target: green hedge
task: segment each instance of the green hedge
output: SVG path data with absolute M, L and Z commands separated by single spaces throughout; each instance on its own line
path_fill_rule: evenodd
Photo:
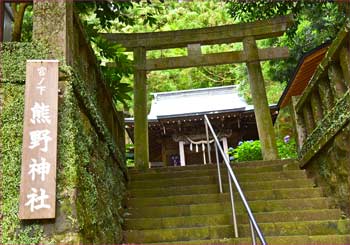
M 261 160 L 263 159 L 262 155 L 261 144 L 259 140 L 250 140 L 248 141 L 240 142 L 236 148 L 229 148 L 229 154 L 232 160 L 236 162 L 249 161 Z M 297 159 L 297 149 L 295 140 L 291 139 L 287 142 L 281 139 L 277 139 L 277 146 L 279 158 L 284 159 Z

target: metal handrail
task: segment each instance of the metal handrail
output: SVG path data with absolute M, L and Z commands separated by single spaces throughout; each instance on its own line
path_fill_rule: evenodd
M 256 232 L 261 244 L 265 245 L 267 244 L 263 235 L 256 221 L 247 201 L 245 196 L 233 171 L 230 165 L 229 160 L 227 156 L 221 146 L 217 136 L 207 116 L 208 115 L 204 115 L 207 140 L 209 143 L 209 131 L 210 131 L 214 139 L 218 170 L 218 178 L 220 190 L 220 193 L 222 193 L 222 184 L 220 168 L 219 164 L 219 160 L 218 149 L 221 154 L 222 158 L 223 158 L 228 171 L 229 186 L 232 211 L 233 221 L 235 233 L 235 237 L 238 237 L 238 231 L 237 226 L 235 209 L 233 195 L 232 185 L 231 180 L 234 184 L 242 201 L 248 215 L 251 231 L 252 240 L 252 244 L 256 245 L 255 232 Z M 210 157 L 210 147 L 206 147 L 208 148 L 208 154 Z

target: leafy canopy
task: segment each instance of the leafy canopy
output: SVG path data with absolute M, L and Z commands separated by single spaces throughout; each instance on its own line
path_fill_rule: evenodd
M 344 22 L 346 17 L 345 9 L 342 4 L 328 1 L 310 1 L 306 0 L 294 1 L 267 1 L 259 0 L 257 1 L 251 1 L 243 2 L 231 1 L 227 4 L 230 15 L 236 20 L 242 22 L 246 22 L 272 18 L 276 16 L 291 14 L 294 16 L 295 23 L 281 39 L 270 39 L 270 45 L 277 46 L 287 46 L 290 51 L 290 58 L 282 61 L 270 61 L 268 74 L 274 81 L 289 81 L 290 78 L 298 62 L 303 54 L 320 45 L 325 42 L 332 40 Z
M 109 1 L 105 0 L 86 3 L 76 3 L 79 9 L 92 43 L 102 64 L 112 61 L 116 63 L 116 67 L 103 67 L 102 69 L 111 88 L 116 102 L 121 101 L 124 108 L 132 107 L 131 99 L 133 82 L 132 71 L 132 63 L 129 57 L 124 53 L 124 49 L 118 45 L 112 44 L 98 35 L 98 32 L 146 32 L 165 31 L 213 26 L 271 18 L 277 15 L 293 14 L 296 21 L 294 25 L 285 36 L 261 41 L 257 44 L 262 48 L 272 46 L 287 46 L 290 50 L 290 58 L 286 60 L 261 62 L 270 103 L 276 103 L 286 83 L 290 78 L 302 54 L 333 38 L 344 20 L 344 15 L 335 3 L 303 1 L 256 1 L 242 2 L 232 1 L 224 2 L 212 0 L 206 1 L 194 1 L 178 3 L 177 1 L 152 1 L 140 1 L 136 2 L 126 1 Z M 251 98 L 245 65 L 240 64 L 161 71 L 148 73 L 148 87 L 150 92 L 158 92 L 236 84 L 240 84 L 240 92 L 249 102 Z M 186 49 L 173 49 L 148 52 L 148 58 L 171 57 L 182 55 L 186 55 Z M 215 45 L 202 47 L 203 53 L 222 52 L 242 49 L 241 44 L 231 44 L 229 45 Z
M 79 13 L 90 41 L 102 66 L 101 69 L 104 75 L 104 77 L 110 88 L 115 103 L 121 102 L 124 107 L 128 107 L 127 101 L 132 99 L 130 95 L 132 88 L 129 83 L 125 83 L 121 82 L 122 77 L 130 75 L 133 71 L 132 62 L 126 54 L 124 53 L 125 49 L 119 45 L 110 42 L 99 34 L 101 32 L 109 32 L 112 30 L 116 23 L 121 23 L 126 26 L 130 26 L 135 25 L 137 19 L 142 19 L 144 25 L 151 25 L 155 23 L 155 20 L 152 12 L 147 12 L 139 15 L 131 14 L 131 12 L 137 4 L 130 1 L 125 1 L 95 0 L 97 1 L 85 2 L 76 2 L 75 6 Z M 111 62 L 116 63 L 114 67 L 105 66 L 106 62 Z M 152 3 L 148 2 L 147 4 L 151 5 Z

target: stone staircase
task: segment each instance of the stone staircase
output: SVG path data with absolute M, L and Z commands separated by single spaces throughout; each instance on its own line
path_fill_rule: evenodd
M 228 182 L 226 170 L 223 172 L 224 194 L 218 194 L 217 174 L 216 165 L 197 165 L 199 166 L 172 167 L 152 169 L 142 172 L 135 170 L 130 170 L 129 196 L 127 204 L 128 208 L 125 214 L 126 220 L 124 230 L 124 243 L 199 244 L 251 244 L 250 231 L 247 216 L 243 209 L 240 199 L 235 195 L 237 214 L 239 238 L 234 238 L 230 201 L 228 191 Z M 341 211 L 334 208 L 331 200 L 323 196 L 322 191 L 319 187 L 315 187 L 313 181 L 307 178 L 305 172 L 299 169 L 297 162 L 289 160 L 270 161 L 250 162 L 234 165 L 233 169 L 248 200 L 249 204 L 266 239 L 269 244 L 350 244 L 350 221 L 341 217 Z

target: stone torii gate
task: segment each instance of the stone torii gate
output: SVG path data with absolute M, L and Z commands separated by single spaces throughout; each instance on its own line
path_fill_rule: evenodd
M 108 40 L 123 45 L 127 51 L 133 51 L 134 57 L 134 112 L 135 126 L 134 130 L 135 144 L 135 163 L 137 168 L 148 168 L 149 164 L 149 154 L 147 108 L 147 84 L 146 71 L 193 67 L 214 65 L 236 63 L 247 63 L 248 73 L 259 137 L 261 141 L 263 157 L 266 160 L 278 159 L 275 135 L 266 94 L 264 80 L 261 69 L 260 62 L 265 60 L 287 58 L 288 54 L 288 48 L 275 48 L 257 49 L 256 39 L 257 40 L 281 36 L 293 22 L 292 16 L 284 16 L 272 19 L 247 23 L 195 29 L 163 32 L 122 34 L 118 33 L 103 34 Z M 210 45 L 228 43 L 233 43 L 236 42 L 243 42 L 243 51 L 226 52 L 210 54 L 202 54 L 201 49 L 201 45 Z M 157 50 L 175 48 L 183 48 L 187 47 L 188 55 L 180 57 L 173 57 L 154 59 L 146 59 L 146 52 L 150 50 Z

